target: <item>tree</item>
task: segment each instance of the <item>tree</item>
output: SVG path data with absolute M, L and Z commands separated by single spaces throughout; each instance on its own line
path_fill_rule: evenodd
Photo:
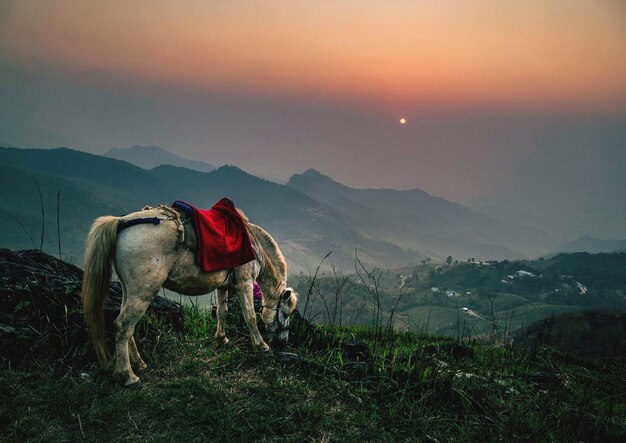
M 452 261 L 453 261 L 453 257 L 452 256 L 448 256 L 446 259 L 446 263 L 449 265 L 451 265 Z

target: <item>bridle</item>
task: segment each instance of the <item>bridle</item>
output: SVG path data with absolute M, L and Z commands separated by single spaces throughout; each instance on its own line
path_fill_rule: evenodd
M 283 294 L 280 294 L 278 302 L 276 307 L 272 308 L 265 305 L 261 305 L 260 310 L 261 315 L 264 309 L 275 311 L 274 317 L 271 323 L 266 328 L 272 327 L 271 333 L 279 333 L 289 331 L 288 321 L 288 314 L 284 314 L 281 309 L 281 306 L 283 302 Z M 285 325 L 282 324 L 279 317 L 281 314 L 286 316 L 287 319 L 284 323 Z M 277 291 L 275 289 L 274 293 Z

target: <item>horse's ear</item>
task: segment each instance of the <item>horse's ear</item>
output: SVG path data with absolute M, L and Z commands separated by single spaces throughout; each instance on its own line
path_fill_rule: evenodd
M 291 288 L 287 288 L 283 293 L 282 298 L 283 296 L 283 301 L 286 302 L 289 307 L 289 311 L 290 313 L 294 311 L 296 307 L 298 299 L 297 293 Z

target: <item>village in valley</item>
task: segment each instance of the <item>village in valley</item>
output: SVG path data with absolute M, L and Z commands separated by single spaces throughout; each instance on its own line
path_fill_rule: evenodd
M 368 324 L 376 314 L 372 300 L 378 300 L 385 317 L 393 317 L 392 322 L 397 329 L 456 335 L 462 323 L 478 320 L 464 332 L 471 336 L 480 336 L 492 328 L 494 323 L 507 323 L 509 332 L 520 329 L 549 316 L 589 309 L 595 307 L 599 309 L 626 307 L 626 301 L 620 282 L 619 276 L 626 254 L 605 254 L 593 255 L 582 253 L 578 254 L 564 254 L 532 261 L 486 260 L 471 258 L 464 261 L 453 260 L 450 256 L 442 263 L 431 259 L 423 260 L 421 264 L 394 270 L 372 269 L 368 275 L 376 278 L 364 278 L 358 274 L 323 272 L 312 282 L 310 276 L 298 275 L 296 279 L 300 293 L 308 294 L 308 315 L 331 324 L 341 317 L 343 324 Z M 602 267 L 607 259 L 621 264 L 608 271 Z M 335 311 L 335 304 L 343 315 L 329 315 L 329 311 Z

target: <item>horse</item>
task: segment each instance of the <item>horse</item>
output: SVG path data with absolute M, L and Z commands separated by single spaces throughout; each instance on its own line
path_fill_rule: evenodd
M 286 285 L 287 269 L 284 257 L 274 239 L 262 228 L 250 222 L 243 212 L 237 208 L 249 236 L 256 259 L 230 270 L 203 272 L 196 262 L 194 252 L 183 239 L 185 231 L 180 212 L 161 204 L 158 208 L 148 208 L 123 216 L 103 216 L 96 219 L 90 229 L 85 246 L 84 275 L 81 297 L 85 321 L 99 362 L 107 368 L 113 368 L 113 377 L 128 387 L 141 383 L 136 373 L 148 367 L 139 354 L 134 338 L 134 329 L 153 299 L 162 287 L 190 296 L 199 296 L 217 289 L 217 324 L 215 339 L 218 345 L 228 344 L 225 329 L 228 290 L 237 295 L 250 335 L 253 349 L 266 351 L 270 349 L 258 330 L 253 303 L 253 280 L 257 281 L 263 292 L 261 317 L 273 347 L 284 348 L 288 339 L 289 315 L 296 309 L 297 293 Z M 104 302 L 114 268 L 122 287 L 123 294 L 120 312 L 114 322 L 115 332 L 115 354 L 111 361 L 104 340 Z

